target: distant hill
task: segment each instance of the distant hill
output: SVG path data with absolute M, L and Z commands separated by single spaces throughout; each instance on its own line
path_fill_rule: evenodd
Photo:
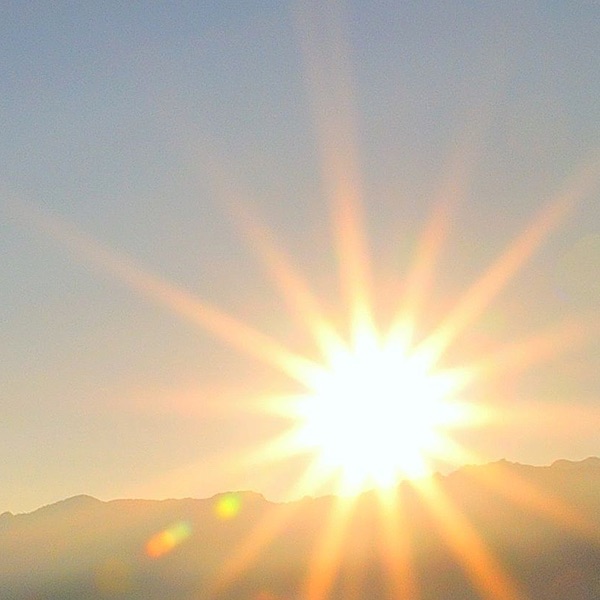
M 466 466 L 447 476 L 435 476 L 415 485 L 404 482 L 398 488 L 394 503 L 384 506 L 373 491 L 360 496 L 346 516 L 337 497 L 307 498 L 290 504 L 275 504 L 252 492 L 235 492 L 200 500 L 119 500 L 103 502 L 87 496 L 77 496 L 24 515 L 0 514 L 0 596 L 1 600 L 142 599 L 200 600 L 206 598 L 269 600 L 318 599 L 328 589 L 328 598 L 378 600 L 403 597 L 409 588 L 408 563 L 421 600 L 474 600 L 481 598 L 548 600 L 598 600 L 600 596 L 600 458 L 590 458 L 580 462 L 558 461 L 548 467 L 534 467 L 501 461 L 481 466 Z M 410 547 L 410 560 L 403 558 L 406 547 Z M 328 573 L 338 573 L 329 586 Z M 342 532 L 337 545 L 335 532 Z

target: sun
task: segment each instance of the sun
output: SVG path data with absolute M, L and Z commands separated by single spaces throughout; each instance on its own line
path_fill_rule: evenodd
M 468 405 L 453 397 L 458 378 L 450 372 L 436 371 L 416 352 L 411 353 L 404 343 L 393 339 L 380 340 L 372 330 L 353 347 L 339 347 L 328 357 L 327 366 L 317 372 L 308 383 L 309 391 L 295 399 L 294 416 L 297 422 L 295 441 L 298 446 L 311 451 L 322 473 L 339 478 L 340 491 L 353 493 L 372 487 L 387 488 L 397 484 L 400 479 L 418 477 L 430 473 L 430 460 L 450 454 L 451 445 L 446 433 L 450 429 L 466 423 L 470 417 Z

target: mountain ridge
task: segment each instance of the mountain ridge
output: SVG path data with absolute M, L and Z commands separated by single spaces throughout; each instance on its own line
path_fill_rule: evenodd
M 253 491 L 225 492 L 201 499 L 190 498 L 157 500 L 123 499 L 104 501 L 81 494 L 40 508 L 30 513 L 0 515 L 0 597 L 4 600 L 59 600 L 123 598 L 129 600 L 267 600 L 310 600 L 305 583 L 319 571 L 319 550 L 337 522 L 340 542 L 329 551 L 339 554 L 328 599 L 341 600 L 352 596 L 360 600 L 380 600 L 404 598 L 390 587 L 394 568 L 402 570 L 398 549 L 409 543 L 410 560 L 419 585 L 419 600 L 476 600 L 495 596 L 483 593 L 489 574 L 474 576 L 470 551 L 490 554 L 483 564 L 495 564 L 520 591 L 519 600 L 597 600 L 600 596 L 600 459 L 592 457 L 579 461 L 557 461 L 541 468 L 502 460 L 484 465 L 467 465 L 451 473 L 399 485 L 386 508 L 372 489 L 350 501 L 331 495 L 278 504 Z
M 23 515 L 30 515 L 40 511 L 66 506 L 70 504 L 84 504 L 122 502 L 163 502 L 192 500 L 197 501 L 205 501 L 214 500 L 227 495 L 234 494 L 246 495 L 259 498 L 271 504 L 286 504 L 299 502 L 306 498 L 314 500 L 321 498 L 330 498 L 336 494 L 328 494 L 320 496 L 307 495 L 299 499 L 284 501 L 269 500 L 263 493 L 247 490 L 234 490 L 219 492 L 210 496 L 198 498 L 194 497 L 156 499 L 152 498 L 115 498 L 108 500 L 102 500 L 90 495 L 82 493 L 67 497 L 41 506 L 30 511 L 14 513 L 10 511 L 0 512 L 0 524 L 2 519 L 11 516 L 15 517 Z M 574 469 L 588 467 L 600 469 L 600 456 L 590 456 L 580 460 L 557 459 L 548 465 L 531 465 L 523 463 L 510 461 L 504 458 L 486 463 L 474 464 L 465 464 L 446 474 L 436 472 L 422 479 L 435 478 L 443 479 L 474 469 L 484 469 L 496 465 L 502 465 L 517 469 Z M 359 495 L 374 493 L 375 489 L 368 489 Z M 406 483 L 410 484 L 410 479 L 401 480 L 400 485 Z

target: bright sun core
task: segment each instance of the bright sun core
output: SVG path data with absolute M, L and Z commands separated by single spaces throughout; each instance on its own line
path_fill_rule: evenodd
M 373 338 L 353 349 L 338 349 L 330 358 L 328 366 L 311 381 L 310 392 L 298 399 L 295 412 L 299 422 L 297 440 L 301 447 L 314 451 L 320 468 L 326 473 L 340 477 L 342 491 L 356 492 L 371 486 L 380 488 L 392 486 L 404 477 L 418 477 L 428 473 L 430 459 L 447 455 L 451 448 L 443 430 L 463 423 L 467 417 L 466 406 L 451 397 L 455 387 L 453 378 L 449 374 L 432 372 L 416 355 L 408 354 L 400 344 L 380 343 Z

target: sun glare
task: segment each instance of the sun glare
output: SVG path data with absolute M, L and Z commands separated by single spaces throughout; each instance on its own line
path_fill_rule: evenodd
M 357 492 L 371 486 L 382 488 L 393 486 L 403 477 L 418 477 L 429 473 L 430 459 L 447 454 L 444 431 L 469 420 L 467 406 L 451 396 L 457 383 L 451 373 L 434 371 L 417 353 L 411 353 L 401 342 L 381 341 L 373 333 L 354 348 L 337 349 L 328 360 L 328 366 L 316 374 L 309 385 L 310 391 L 296 399 L 295 414 L 299 424 L 296 433 L 296 444 L 313 452 L 322 472 L 339 477 L 342 491 Z
M 597 325 L 588 328 L 586 319 L 565 320 L 525 339 L 505 342 L 453 370 L 441 366 L 452 359 L 452 349 L 575 206 L 597 184 L 600 167 L 596 157 L 582 165 L 521 232 L 454 302 L 424 339 L 413 340 L 422 329 L 431 291 L 456 208 L 467 194 L 478 148 L 479 126 L 467 131 L 432 202 L 433 211 L 418 239 L 406 273 L 393 280 L 393 295 L 374 274 L 363 207 L 349 60 L 341 24 L 334 25 L 331 40 L 319 35 L 323 19 L 338 22 L 332 1 L 323 15 L 314 12 L 320 3 L 297 13 L 305 41 L 306 77 L 311 90 L 322 162 L 323 194 L 330 208 L 331 246 L 338 260 L 339 296 L 334 298 L 338 318 L 330 319 L 330 310 L 265 225 L 244 207 L 246 194 L 236 192 L 229 180 L 229 170 L 210 158 L 210 184 L 228 207 L 288 309 L 290 319 L 298 322 L 320 352 L 298 353 L 291 337 L 283 341 L 142 267 L 130 258 L 81 231 L 75 224 L 45 212 L 35 204 L 3 199 L 13 216 L 60 243 L 76 257 L 187 320 L 243 354 L 285 375 L 300 392 L 292 396 L 267 396 L 232 404 L 232 413 L 256 412 L 262 416 L 284 417 L 286 425 L 245 453 L 236 444 L 209 468 L 206 457 L 167 476 L 191 486 L 213 472 L 250 476 L 255 485 L 265 473 L 279 489 L 280 463 L 291 466 L 282 486 L 290 501 L 332 490 L 336 496 L 328 520 L 319 532 L 306 577 L 307 599 L 326 600 L 342 570 L 346 542 L 353 534 L 353 512 L 363 492 L 374 489 L 382 512 L 381 558 L 393 586 L 410 592 L 385 596 L 415 598 L 420 594 L 405 517 L 400 480 L 411 479 L 409 489 L 416 492 L 476 589 L 489 600 L 519 600 L 524 597 L 483 539 L 435 477 L 426 477 L 441 468 L 484 459 L 457 432 L 502 420 L 510 409 L 479 397 L 466 401 L 467 386 L 528 367 L 597 334 Z M 304 502 L 282 502 L 255 523 L 215 576 L 208 598 L 220 597 L 282 532 L 296 511 L 304 508 Z M 582 528 L 578 514 L 500 465 L 480 478 L 482 483 L 522 505 L 574 528 Z M 167 555 L 192 534 L 191 525 L 185 520 L 155 534 L 145 545 L 150 559 Z M 242 496 L 227 493 L 219 498 L 214 514 L 224 523 L 237 517 Z M 398 301 L 389 332 L 377 330 L 379 293 Z M 336 327 L 351 331 L 349 341 L 342 340 Z M 310 458 L 298 472 L 294 458 Z

